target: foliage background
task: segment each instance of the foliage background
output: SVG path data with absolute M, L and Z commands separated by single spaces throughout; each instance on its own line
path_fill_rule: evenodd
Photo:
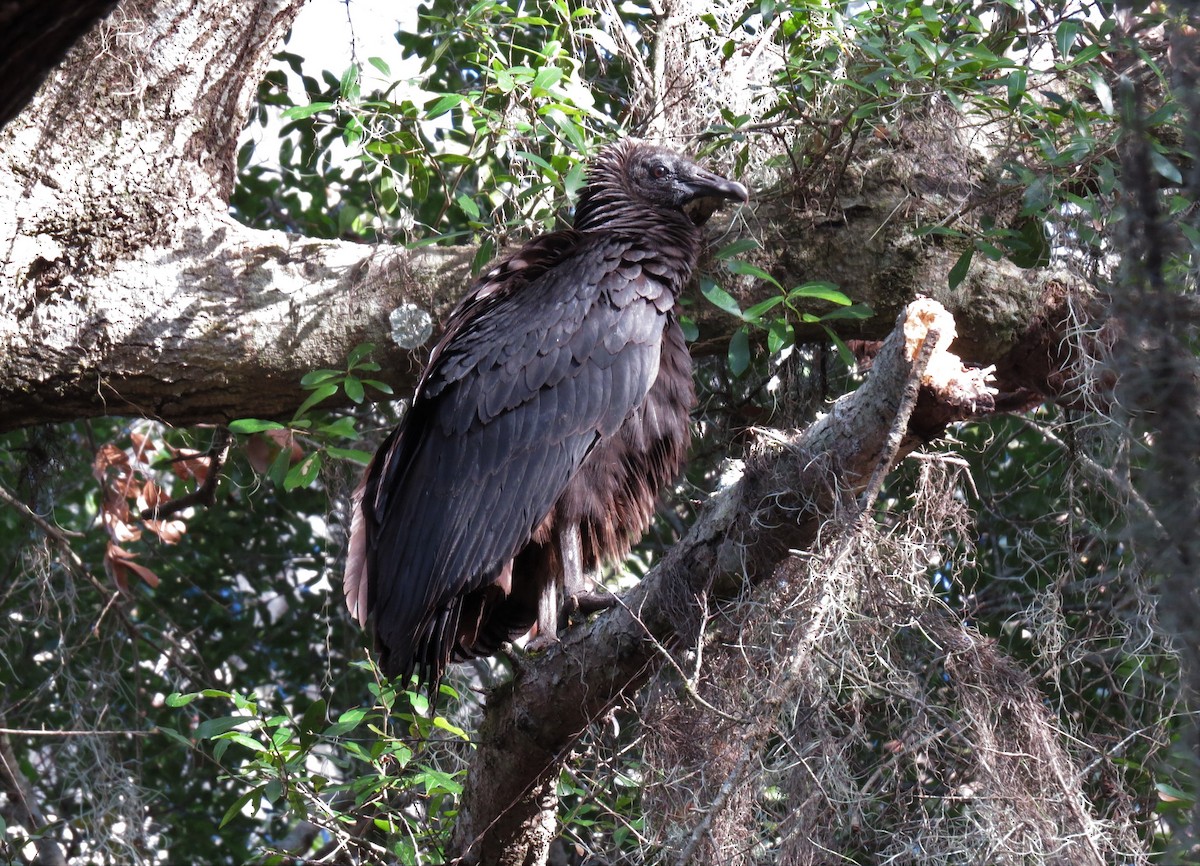
M 259 123 L 284 108 L 280 153 L 259 164 L 247 144 L 231 209 L 245 223 L 315 236 L 410 244 L 474 242 L 477 263 L 566 217 L 586 156 L 618 134 L 662 135 L 754 184 L 759 202 L 828 211 L 885 159 L 942 136 L 962 140 L 962 163 L 924 167 L 951 180 L 984 163 L 990 180 L 957 213 L 924 229 L 921 242 L 961 248 L 950 290 L 983 258 L 1028 268 L 1051 263 L 1085 275 L 1101 293 L 1071 300 L 1074 387 L 1054 403 L 964 426 L 894 475 L 848 562 L 816 561 L 773 592 L 715 612 L 705 658 L 679 657 L 694 693 L 741 724 L 705 712 L 674 672 L 596 725 L 562 777 L 563 862 L 714 862 L 823 862 L 812 846 L 860 863 L 949 862 L 986 850 L 989 862 L 1079 862 L 1061 831 L 1083 802 L 1082 842 L 1103 862 L 1193 862 L 1196 755 L 1185 673 L 1194 659 L 1195 430 L 1194 367 L 1151 374 L 1148 349 L 1168 345 L 1195 359 L 1197 107 L 1181 98 L 1196 69 L 1181 47 L 1195 21 L 1169 7 L 965 2 L 720 6 L 688 21 L 710 95 L 652 102 L 656 44 L 670 20 L 658 6 L 432 2 L 422 7 L 419 34 L 397 34 L 402 50 L 426 60 L 419 79 L 369 92 L 364 71 L 390 75 L 381 60 L 316 74 L 286 48 L 261 88 Z M 314 371 L 306 381 L 314 398 L 289 421 L 237 424 L 213 503 L 176 516 L 185 526 L 146 524 L 135 512 L 199 487 L 223 435 L 211 429 L 173 429 L 142 419 L 105 419 L 17 431 L 0 439 L 0 561 L 5 563 L 0 711 L 4 760 L 16 765 L 71 862 L 279 862 L 291 854 L 438 863 L 478 717 L 476 688 L 506 676 L 504 661 L 463 667 L 437 709 L 377 681 L 337 590 L 346 501 L 364 454 L 403 410 L 379 398 L 366 351 L 337 371 Z M 613 582 L 632 582 L 677 536 L 756 426 L 798 426 L 857 380 L 840 352 L 862 314 L 824 281 L 774 288 L 756 264 L 755 226 L 741 223 L 720 239 L 691 307 L 713 304 L 743 321 L 731 342 L 699 356 L 696 456 L 658 524 Z M 792 680 L 779 677 L 817 574 L 842 578 L 827 625 L 835 639 Z M 746 729 L 761 747 L 752 768 L 704 780 L 688 771 L 725 760 L 712 748 Z M 4 857 L 20 863 L 37 857 L 6 792 Z M 745 817 L 752 838 L 723 838 L 716 818 L 694 833 L 684 816 L 697 811 Z M 712 84 L 756 51 L 775 58 L 765 79 Z M 745 311 L 722 289 L 737 281 L 763 281 L 770 299 Z M 955 661 L 966 634 L 991 676 L 973 683 Z M 309 103 L 292 106 L 281 85 L 284 68 L 304 77 Z M 877 595 L 876 570 L 905 576 L 900 595 Z M 1112 334 L 1134 309 L 1144 331 L 1125 345 Z M 972 704 L 970 690 L 1011 697 L 1011 707 Z M 718 782 L 738 779 L 730 802 L 717 802 Z

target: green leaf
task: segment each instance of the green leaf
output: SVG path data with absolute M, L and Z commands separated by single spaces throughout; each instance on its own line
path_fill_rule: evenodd
M 480 216 L 480 211 L 478 206 L 472 198 L 464 193 L 457 196 L 456 201 L 460 209 L 472 220 L 479 220 Z
M 967 247 L 950 270 L 948 277 L 948 285 L 951 290 L 956 289 L 964 280 L 968 272 L 975 249 L 973 245 Z
M 554 66 L 543 67 L 538 70 L 533 82 L 532 88 L 537 96 L 537 91 L 547 91 L 561 80 L 563 72 L 561 68 Z
M 557 173 L 554 168 L 547 160 L 536 154 L 527 151 L 517 150 L 514 154 L 536 165 L 544 171 L 548 175 L 556 177 Z
M 1183 180 L 1179 169 L 1164 155 L 1156 150 L 1152 149 L 1149 152 L 1151 163 L 1158 174 L 1167 180 L 1177 184 L 1182 184 Z
M 861 320 L 869 318 L 874 315 L 874 311 L 870 306 L 862 304 L 854 304 L 854 305 L 833 310 L 819 317 L 819 321 L 823 322 L 837 320 Z
M 348 67 L 344 72 L 340 80 L 340 93 L 343 99 L 350 101 L 354 101 L 358 99 L 359 93 L 358 81 L 359 77 L 359 66 L 355 63 Z
M 277 422 L 258 419 L 248 419 L 238 419 L 229 423 L 228 427 L 230 431 L 240 434 L 250 434 L 267 430 L 285 429 L 284 425 Z
M 300 383 L 303 388 L 312 388 L 324 382 L 340 377 L 345 374 L 341 371 L 324 369 L 309 371 L 301 378 Z
M 244 807 L 253 800 L 254 801 L 256 810 L 261 801 L 261 795 L 266 786 L 264 784 L 253 789 L 240 796 L 225 813 L 218 827 L 222 828 L 241 812 Z
M 678 319 L 685 341 L 690 343 L 695 341 L 699 335 L 698 327 L 693 319 L 688 316 L 680 315 Z
M 414 775 L 413 779 L 414 783 L 424 785 L 427 794 L 438 793 L 448 793 L 454 795 L 461 794 L 462 786 L 450 773 L 431 767 L 422 765 L 419 772 Z
M 824 329 L 827 335 L 836 348 L 843 363 L 852 370 L 857 366 L 857 360 L 852 352 L 840 337 L 829 327 L 825 325 Z
M 302 716 L 299 725 L 299 739 L 301 749 L 306 751 L 314 745 L 320 733 L 326 726 L 326 719 L 328 707 L 325 698 L 320 698 L 309 705 Z
M 1164 782 L 1157 782 L 1155 787 L 1161 801 L 1180 805 L 1178 807 L 1189 806 L 1195 802 L 1195 797 L 1187 792 L 1175 786 Z
M 1093 91 L 1094 91 L 1104 113 L 1110 116 L 1114 114 L 1114 107 L 1111 90 L 1108 84 L 1104 80 L 1099 71 L 1100 70 L 1092 70 L 1090 78 Z
M 368 715 L 369 711 L 367 708 L 357 707 L 344 711 L 338 718 L 337 723 L 342 724 L 348 724 L 356 726 Z
M 1055 36 L 1057 48 L 1060 55 L 1065 59 L 1069 58 L 1074 42 L 1082 27 L 1080 22 L 1069 19 L 1059 24 Z
M 337 437 L 347 439 L 354 439 L 358 438 L 358 432 L 355 423 L 355 419 L 350 416 L 343 416 L 330 423 L 319 426 L 319 431 L 322 435 L 330 437 Z M 366 384 L 371 383 L 367 379 Z
M 1046 267 L 1049 263 L 1050 245 L 1041 219 L 1030 217 L 1023 220 L 1019 225 L 1017 237 L 1010 242 L 1010 251 L 1009 259 L 1017 266 L 1023 268 Z
M 777 354 L 787 346 L 793 345 L 795 341 L 794 327 L 784 319 L 775 319 L 771 324 L 768 330 L 768 337 L 767 341 L 768 351 L 773 355 Z
M 386 383 L 372 379 L 364 379 L 362 383 L 384 394 L 389 395 L 395 394 L 392 387 Z
M 426 111 L 425 119 L 433 119 L 442 115 L 448 112 L 465 100 L 465 95 L 454 93 L 449 93 L 444 95 L 433 103 Z
M 338 389 L 338 385 L 331 383 L 324 383 L 313 390 L 313 391 L 297 410 L 293 420 L 297 419 L 304 415 L 309 409 L 336 393 Z
M 318 113 L 329 109 L 333 107 L 333 103 L 327 102 L 314 102 L 304 106 L 297 106 L 286 110 L 281 113 L 281 119 L 286 120 L 296 120 L 306 118 Z
M 1009 108 L 1015 108 L 1020 102 L 1026 92 L 1027 80 L 1027 71 L 1023 68 L 1019 68 L 1009 73 L 1007 90 L 1008 102 Z
M 290 491 L 300 487 L 306 487 L 315 479 L 320 469 L 322 462 L 321 452 L 313 452 L 289 470 L 284 480 L 283 486 L 286 491 Z
M 182 693 L 174 692 L 166 697 L 165 702 L 168 707 L 180 707 L 189 704 L 200 696 L 198 693 L 180 694 Z
M 736 300 L 710 278 L 702 277 L 700 281 L 701 292 L 710 302 L 719 308 L 741 318 L 742 314 Z
M 759 248 L 758 242 L 751 238 L 740 238 L 716 251 L 713 256 L 716 260 L 723 261 L 733 257 Z
M 232 730 L 238 726 L 254 719 L 251 715 L 237 715 L 208 719 L 200 723 L 194 732 L 194 736 L 196 740 L 210 739 Z
M 747 328 L 742 327 L 731 337 L 728 353 L 728 366 L 734 376 L 741 376 L 748 369 L 750 362 L 750 354 Z
M 812 281 L 797 286 L 788 291 L 787 300 L 792 301 L 798 298 L 825 300 L 836 304 L 845 306 L 851 304 L 851 299 L 838 289 L 835 284 L 825 281 Z
M 726 263 L 726 267 L 732 272 L 736 274 L 749 276 L 766 281 L 782 290 L 781 284 L 772 276 L 762 269 L 749 263 L 739 260 L 731 260 Z
M 347 376 L 343 383 L 343 389 L 350 400 L 356 404 L 361 404 L 365 396 L 364 388 L 362 382 L 357 377 L 351 376 Z
M 341 448 L 333 446 L 326 446 L 325 451 L 332 457 L 338 459 L 347 460 L 363 466 L 369 465 L 372 457 L 371 453 L 362 450 Z
M 370 57 L 367 62 L 374 67 L 383 75 L 387 77 L 391 77 L 391 72 L 390 67 L 382 58 L 376 57 Z
M 433 720 L 434 727 L 444 730 L 453 735 L 465 741 L 469 741 L 469 736 L 463 729 L 453 724 L 441 716 L 435 716 Z
M 213 739 L 235 743 L 246 748 L 251 752 L 258 753 L 264 751 L 264 744 L 253 737 L 239 731 L 229 731 L 219 735 Z
M 757 323 L 765 313 L 784 302 L 784 297 L 781 295 L 776 295 L 754 305 L 749 308 L 742 313 L 743 320 L 753 323 Z
M 168 727 L 159 727 L 155 730 L 178 744 L 190 749 L 194 747 L 193 743 L 186 737 L 178 731 Z
M 351 370 L 360 368 L 362 360 L 375 350 L 375 344 L 371 343 L 363 343 L 355 346 L 350 352 L 347 358 L 347 368 Z

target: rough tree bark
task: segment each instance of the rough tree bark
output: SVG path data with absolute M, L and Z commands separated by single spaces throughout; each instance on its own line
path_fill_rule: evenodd
M 313 367 L 337 367 L 358 342 L 388 346 L 386 313 L 403 300 L 441 313 L 464 287 L 471 250 L 455 247 L 420 251 L 317 240 L 247 229 L 227 216 L 237 142 L 259 80 L 303 0 L 126 1 L 71 51 L 25 111 L 0 132 L 0 430 L 105 413 L 149 415 L 175 424 L 290 414 L 303 398 L 299 377 Z M 838 453 L 844 483 L 861 487 L 878 463 L 914 358 L 894 336 L 865 388 L 801 438 L 765 448 L 737 483 L 718 497 L 689 537 L 618 609 L 578 631 L 491 699 L 457 834 L 460 849 L 484 863 L 544 863 L 557 767 L 582 727 L 658 663 L 654 641 L 668 643 L 680 628 L 671 611 L 719 574 L 765 576 L 788 548 L 811 538 L 811 516 L 789 518 L 792 536 L 761 534 L 774 520 L 755 479 L 788 463 L 804 489 L 805 454 Z M 972 183 L 936 186 L 925 139 L 913 148 L 882 149 L 848 179 L 837 200 L 815 208 L 781 195 L 762 195 L 735 230 L 755 235 L 763 247 L 761 262 L 788 283 L 827 278 L 879 314 L 847 337 L 882 339 L 908 300 L 943 286 L 960 249 L 918 239 L 913 227 L 961 209 Z M 1056 312 L 1066 293 L 1064 276 L 983 262 L 955 294 L 941 294 L 963 331 L 960 351 L 978 363 L 1003 363 L 1015 354 L 1036 362 L 1016 366 L 1000 390 L 1016 394 L 1053 393 Z M 980 408 L 974 387 L 958 402 L 935 396 L 923 436 Z M 702 314 L 700 351 L 725 348 L 729 318 Z M 382 357 L 390 381 L 403 387 L 418 366 L 409 354 L 393 348 Z M 745 303 L 763 288 L 749 283 L 732 287 Z M 955 163 L 967 175 L 985 170 L 981 160 Z
M 619 696 L 631 694 L 667 661 L 666 647 L 694 638 L 703 625 L 700 598 L 717 603 L 768 577 L 793 549 L 808 549 L 833 508 L 832 496 L 858 495 L 922 441 L 906 431 L 930 422 L 911 417 L 920 389 L 928 396 L 927 406 L 951 407 L 959 420 L 992 410 L 993 396 L 984 371 L 966 369 L 947 348 L 954 335 L 954 320 L 939 303 L 919 300 L 905 310 L 881 350 L 865 384 L 833 405 L 829 413 L 801 433 L 762 439 L 744 466 L 728 473 L 723 489 L 713 496 L 685 538 L 614 608 L 587 625 L 570 629 L 550 652 L 517 671 L 513 681 L 490 693 L 455 832 L 453 854 L 467 863 L 512 865 L 544 863 L 555 834 L 555 787 L 563 761 L 587 726 L 601 718 Z M 781 493 L 780 478 L 790 479 L 791 487 Z
M 441 315 L 463 289 L 470 248 L 405 249 L 310 239 L 244 228 L 228 217 L 227 200 L 234 181 L 237 138 L 271 54 L 302 5 L 302 0 L 192 5 L 179 0 L 125 2 L 72 51 L 27 109 L 0 132 L 0 286 L 0 429 L 108 413 L 151 415 L 175 424 L 289 414 L 304 396 L 297 382 L 306 369 L 337 366 L 356 343 L 381 345 L 387 380 L 403 389 L 419 365 L 388 339 L 386 313 L 404 300 Z M 833 279 L 855 300 L 874 306 L 879 315 L 846 336 L 880 339 L 906 299 L 941 287 L 960 250 L 915 239 L 913 225 L 959 206 L 947 189 L 915 199 L 911 185 L 929 182 L 929 156 L 900 150 L 875 154 L 871 170 L 853 174 L 845 207 L 814 209 L 780 197 L 765 198 L 743 228 L 763 241 L 763 262 L 786 280 Z M 988 263 L 943 302 L 958 316 L 971 359 L 991 363 L 1019 345 L 1063 276 Z M 696 351 L 723 350 L 731 321 L 698 303 L 702 336 Z M 765 288 L 748 283 L 733 288 L 748 303 Z M 903 204 L 908 219 L 895 218 Z

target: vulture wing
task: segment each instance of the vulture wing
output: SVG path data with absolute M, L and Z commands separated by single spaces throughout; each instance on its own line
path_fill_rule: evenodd
M 612 436 L 643 400 L 657 376 L 662 339 L 672 301 L 669 288 L 639 264 L 649 256 L 627 240 L 608 235 L 562 232 L 541 238 L 492 271 L 460 305 L 433 354 L 409 412 L 376 457 L 368 473 L 362 505 L 370 579 L 365 606 L 374 614 L 385 673 L 437 675 L 451 654 L 463 595 L 494 582 L 547 516 L 592 448 L 603 437 Z M 363 568 L 348 570 L 347 595 L 362 607 Z

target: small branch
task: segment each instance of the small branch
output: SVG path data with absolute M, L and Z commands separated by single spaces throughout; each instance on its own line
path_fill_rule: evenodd
M 61 848 L 52 837 L 44 832 L 48 827 L 31 784 L 22 772 L 8 733 L 0 733 L 0 785 L 7 794 L 17 819 L 30 835 L 36 837 L 37 857 L 35 861 L 40 866 L 67 866 L 67 861 Z
M 154 735 L 156 731 L 136 730 L 61 730 L 27 729 L 0 727 L 0 736 L 89 737 L 114 736 L 126 736 L 137 737 Z
M 139 516 L 144 520 L 163 520 L 195 505 L 212 506 L 215 501 L 215 494 L 221 470 L 228 455 L 229 448 L 233 438 L 231 431 L 223 425 L 216 428 L 211 446 L 204 456 L 210 461 L 203 483 L 190 493 L 169 501 L 143 510 Z
M 51 540 L 59 550 L 66 568 L 75 576 L 90 583 L 103 597 L 111 591 L 94 576 L 73 549 L 67 533 L 42 518 L 0 484 L 0 501 L 10 506 L 20 515 L 33 524 Z M 204 680 L 185 662 L 180 654 L 180 647 L 172 641 L 170 646 L 165 646 L 146 635 L 129 617 L 121 605 L 110 603 L 103 610 L 114 609 L 124 628 L 131 638 L 142 641 L 171 660 L 184 674 L 199 682 Z M 82 537 L 75 533 L 70 533 L 76 537 Z
M 22 517 L 33 524 L 57 545 L 70 559 L 73 566 L 83 569 L 83 564 L 71 547 L 68 535 L 78 538 L 83 536 L 79 533 L 69 533 L 48 522 L 0 484 L 0 501 L 10 506 Z

